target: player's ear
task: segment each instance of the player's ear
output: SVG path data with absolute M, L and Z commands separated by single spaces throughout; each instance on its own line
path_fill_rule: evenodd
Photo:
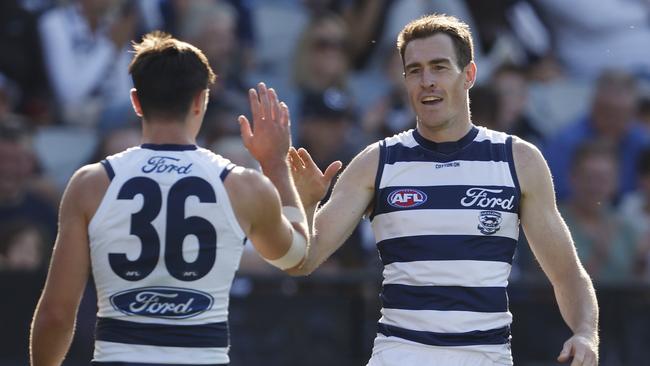
M 192 102 L 192 113 L 197 115 L 203 113 L 207 107 L 207 106 L 209 99 L 209 89 L 205 88 L 207 89 L 204 89 L 198 93 L 196 95 Z
M 138 117 L 143 117 L 143 114 L 141 105 L 137 94 L 137 90 L 133 87 L 130 91 L 130 97 L 133 109 Z
M 465 80 L 465 89 L 468 90 L 473 87 L 474 84 L 476 79 L 477 73 L 477 69 L 476 64 L 473 62 L 475 61 L 471 61 L 465 66 L 464 70 Z

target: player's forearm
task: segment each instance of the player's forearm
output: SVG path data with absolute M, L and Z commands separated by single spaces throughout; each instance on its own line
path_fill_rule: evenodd
M 599 313 L 596 295 L 591 280 L 585 270 L 580 266 L 574 273 L 559 283 L 554 285 L 554 291 L 561 313 L 567 324 L 576 335 L 581 335 L 593 341 L 598 344 L 598 323 Z
M 300 203 L 298 194 L 293 184 L 288 164 L 285 160 L 279 160 L 277 161 L 271 161 L 262 165 L 262 171 L 265 176 L 271 180 L 278 192 L 283 206 L 289 206 L 300 207 Z
M 32 325 L 30 340 L 30 352 L 31 366 L 57 366 L 61 364 L 68 350 L 74 334 L 74 316 L 65 316 L 44 310 L 39 306 L 35 315 Z

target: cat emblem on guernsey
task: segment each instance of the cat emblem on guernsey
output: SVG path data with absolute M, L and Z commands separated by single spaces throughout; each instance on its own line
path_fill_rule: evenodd
M 487 235 L 491 235 L 497 232 L 500 228 L 502 220 L 502 215 L 499 211 L 486 210 L 480 212 L 479 217 L 479 223 L 477 229 L 483 234 Z
M 415 189 L 404 188 L 395 190 L 389 194 L 388 199 L 388 203 L 392 206 L 398 208 L 410 208 L 415 207 L 421 205 L 427 201 L 427 195 L 423 192 L 419 190 Z
M 204 292 L 192 289 L 169 287 L 146 287 L 132 289 L 119 292 L 110 297 L 110 301 L 113 307 L 117 310 L 128 315 L 135 315 L 158 318 L 170 318 L 174 319 L 194 317 L 208 310 L 212 307 L 214 300 L 212 296 Z

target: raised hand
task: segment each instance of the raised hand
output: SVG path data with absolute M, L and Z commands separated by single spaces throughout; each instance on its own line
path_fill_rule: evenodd
M 259 162 L 263 169 L 266 166 L 280 162 L 284 163 L 291 143 L 289 110 L 285 102 L 280 102 L 274 89 L 268 89 L 264 83 L 259 83 L 257 92 L 253 87 L 249 91 L 249 98 L 252 114 L 252 123 L 243 115 L 239 116 L 238 121 L 240 125 L 240 130 L 244 145 L 255 159 Z
M 305 208 L 314 207 L 326 194 L 335 175 L 342 168 L 342 161 L 336 161 L 331 163 L 323 173 L 315 163 L 308 152 L 304 148 L 296 149 L 291 146 L 288 157 L 294 182 L 300 196 L 302 202 Z
M 558 358 L 558 362 L 567 363 L 572 359 L 571 366 L 598 366 L 598 351 L 597 342 L 591 341 L 586 337 L 578 335 L 574 335 L 565 342 L 562 350 Z

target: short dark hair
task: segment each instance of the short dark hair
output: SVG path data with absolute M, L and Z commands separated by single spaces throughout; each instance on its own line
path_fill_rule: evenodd
M 198 92 L 206 88 L 215 81 L 215 76 L 205 55 L 196 47 L 176 39 L 170 35 L 159 31 L 154 31 L 144 36 L 142 42 L 133 44 L 135 55 L 129 66 L 129 71 L 133 80 L 145 119 L 153 117 L 162 117 L 176 119 L 181 119 L 185 117 L 189 110 L 191 102 Z
M 473 42 L 469 26 L 455 17 L 442 14 L 431 14 L 412 21 L 406 25 L 398 35 L 397 46 L 403 62 L 405 53 L 406 46 L 413 40 L 427 38 L 436 34 L 443 33 L 451 37 L 457 57 L 457 64 L 461 69 L 468 65 L 474 58 L 473 51 Z

